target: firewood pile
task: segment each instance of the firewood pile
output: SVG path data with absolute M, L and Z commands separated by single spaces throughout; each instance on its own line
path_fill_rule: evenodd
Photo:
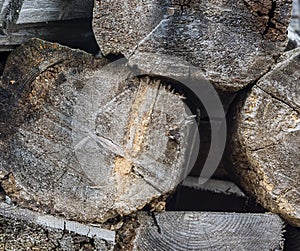
M 297 23 L 298 1 L 276 0 L 198 1 L 190 0 L 146 1 L 128 0 L 72 0 L 35 1 L 23 0 L 0 0 L 0 250 L 210 250 L 300 250 L 300 38 Z

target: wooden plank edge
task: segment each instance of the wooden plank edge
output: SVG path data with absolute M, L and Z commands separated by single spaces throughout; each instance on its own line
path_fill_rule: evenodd
M 4 217 L 12 218 L 34 224 L 43 227 L 72 232 L 76 234 L 85 236 L 91 238 L 95 238 L 100 240 L 104 240 L 108 242 L 113 245 L 115 244 L 115 232 L 110 230 L 104 229 L 98 227 L 87 225 L 73 221 L 66 220 L 60 217 L 50 215 L 46 215 L 26 209 L 20 208 L 19 207 L 2 202 L 0 202 L 0 215 Z
M 220 194 L 229 195 L 233 195 L 238 197 L 245 198 L 246 196 L 238 186 L 234 183 L 230 181 L 221 180 L 213 179 L 208 180 L 205 184 L 199 184 L 199 179 L 200 178 L 196 177 L 189 176 L 183 181 L 182 186 L 192 188 L 196 190 L 206 191 Z

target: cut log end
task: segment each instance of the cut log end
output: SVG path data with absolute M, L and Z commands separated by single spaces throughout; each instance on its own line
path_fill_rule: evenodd
M 241 101 L 236 113 L 235 127 L 232 137 L 232 153 L 233 167 L 236 171 L 243 187 L 249 192 L 254 195 L 263 206 L 273 212 L 278 213 L 290 223 L 300 227 L 300 203 L 299 199 L 300 177 L 300 168 L 299 164 L 300 156 L 300 140 L 300 100 L 299 85 L 300 77 L 299 73 L 300 61 L 299 62 L 300 49 L 298 48 L 285 54 L 277 65 L 253 87 L 251 91 Z
M 230 249 L 231 250 L 282 250 L 283 246 L 283 239 L 282 234 L 283 222 L 277 215 L 243 214 L 217 213 L 186 212 L 167 212 L 159 214 L 155 214 L 151 217 L 144 214 L 139 214 L 139 221 L 140 227 L 137 227 L 133 250 L 147 251 L 156 250 L 208 250 L 213 251 Z
M 283 51 L 287 44 L 287 30 L 292 6 L 290 1 L 271 0 L 260 2 L 251 0 L 243 1 L 210 1 L 206 2 L 192 1 L 171 1 L 165 2 L 149 0 L 145 2 L 128 0 L 124 2 L 115 1 L 95 1 L 93 21 L 93 28 L 96 39 L 104 55 L 115 54 L 124 54 L 131 63 L 148 72 L 160 71 L 161 67 L 168 63 L 171 57 L 175 57 L 173 64 L 177 63 L 178 59 L 183 59 L 203 72 L 205 77 L 209 80 L 218 88 L 231 91 L 241 89 L 266 73 L 275 60 Z
M 130 77 L 132 73 L 129 68 L 115 64 L 106 65 L 106 60 L 95 61 L 91 56 L 85 53 L 38 40 L 32 40 L 13 53 L 4 71 L 2 93 L 8 92 L 11 94 L 3 104 L 2 131 L 3 138 L 1 146 L 1 171 L 12 174 L 19 194 L 8 193 L 17 203 L 30 208 L 37 208 L 41 205 L 45 206 L 49 211 L 63 214 L 68 218 L 87 221 L 104 221 L 117 215 L 126 215 L 144 207 L 150 201 L 173 190 L 181 180 L 186 172 L 184 165 L 186 160 L 187 142 L 192 119 L 181 97 L 170 90 L 160 80 L 144 76 Z M 9 131 L 5 125 L 10 125 Z

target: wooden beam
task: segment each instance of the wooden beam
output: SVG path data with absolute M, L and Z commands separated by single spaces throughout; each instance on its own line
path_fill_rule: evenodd
M 63 230 L 92 238 L 95 238 L 101 240 L 105 240 L 113 244 L 115 240 L 115 232 L 108 230 L 82 224 L 77 222 L 71 221 L 66 220 L 60 217 L 56 217 L 39 213 L 25 209 L 20 208 L 13 205 L 9 205 L 5 203 L 0 202 L 0 215 L 4 217 L 13 219 L 18 220 L 26 221 L 30 224 L 34 224 L 42 227 L 56 229 L 62 231 Z
M 24 0 L 17 20 L 16 24 L 27 24 L 47 22 L 53 21 L 66 20 L 86 18 L 91 18 L 92 16 L 93 1 L 87 0 L 62 0 L 42 1 L 28 0 Z
M 0 250 L 39 250 L 43 249 L 48 250 L 58 248 L 77 249 L 81 247 L 91 248 L 99 250 L 112 250 L 115 243 L 115 232 L 108 230 L 79 223 L 73 221 L 69 221 L 62 218 L 46 215 L 0 202 Z

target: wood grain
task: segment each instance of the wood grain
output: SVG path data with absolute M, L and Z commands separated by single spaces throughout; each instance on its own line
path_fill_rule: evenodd
M 92 16 L 93 0 L 88 0 L 84 1 L 80 0 L 73 1 L 67 0 L 43 1 L 23 0 L 4 0 L 0 2 L 0 51 L 11 51 L 17 46 L 31 38 L 36 37 L 51 41 L 65 44 L 74 48 L 84 48 L 90 52 L 96 53 L 98 49 L 90 25 Z
M 60 0 L 44 1 L 28 0 L 24 0 L 18 17 L 17 24 L 22 24 L 39 23 L 52 21 L 74 19 L 87 18 L 91 18 L 92 16 L 93 1 L 81 0 L 73 0 L 75 1 L 67 0 Z
M 267 214 L 239 214 L 229 213 L 197 212 L 166 212 L 161 214 L 157 213 L 152 217 L 145 215 L 140 215 L 139 220 L 140 226 L 137 231 L 133 250 L 145 251 L 158 250 L 166 251 L 167 250 L 205 250 L 209 251 L 218 250 L 234 250 L 238 251 L 259 250 L 282 250 L 283 246 L 282 230 L 283 226 L 283 222 L 277 215 Z
M 300 90 L 299 86 L 300 74 L 299 70 L 300 64 L 300 49 L 298 48 L 284 54 L 276 66 L 257 83 L 244 97 L 240 97 L 240 104 L 237 106 L 232 137 L 231 148 L 232 155 L 231 160 L 234 168 L 244 189 L 256 197 L 259 203 L 269 210 L 278 213 L 289 222 L 294 225 L 300 226 L 300 202 L 299 198 L 300 178 L 300 150 L 299 146 L 300 126 Z
M 84 221 L 103 222 L 118 215 L 126 215 L 144 207 L 150 201 L 173 190 L 181 181 L 186 171 L 184 167 L 188 150 L 187 142 L 192 119 L 183 101 L 182 97 L 174 93 L 164 85 L 162 81 L 144 76 L 134 77 L 130 68 L 114 64 L 104 65 L 108 63 L 105 59 L 96 60 L 87 53 L 39 40 L 32 40 L 12 53 L 9 59 L 3 76 L 2 91 L 3 100 L 2 107 L 0 170 L 11 174 L 17 187 L 9 196 L 21 206 L 38 209 L 40 204 L 46 206 L 51 213 L 61 213 L 67 218 Z
M 93 24 L 94 33 L 103 54 L 123 54 L 131 63 L 146 71 L 156 74 L 162 70 L 169 71 L 172 67 L 180 65 L 179 61 L 184 60 L 189 64 L 194 66 L 203 72 L 205 78 L 211 81 L 218 88 L 233 91 L 244 87 L 266 73 L 275 60 L 283 51 L 287 43 L 286 31 L 289 23 L 291 8 L 291 1 L 271 0 L 259 1 L 250 0 L 212 1 L 181 1 L 173 0 L 169 1 L 153 0 L 142 1 L 132 0 L 121 1 L 115 0 L 96 0 L 94 9 Z

